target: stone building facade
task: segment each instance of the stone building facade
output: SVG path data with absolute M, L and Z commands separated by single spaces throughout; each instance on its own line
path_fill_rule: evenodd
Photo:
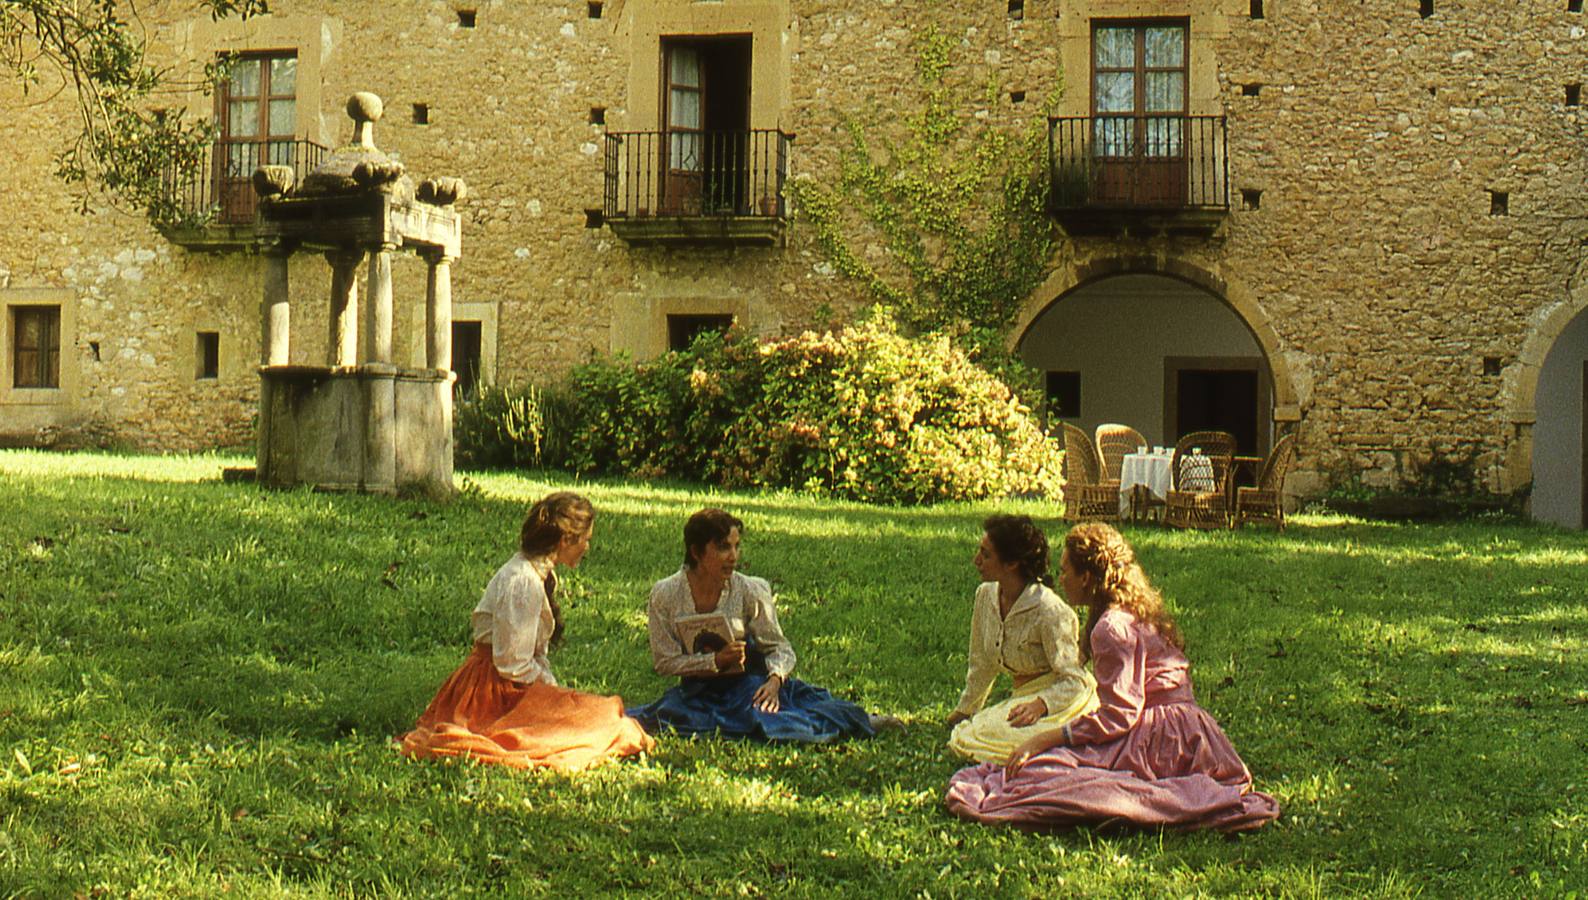
M 859 309 L 868 299 L 829 264 L 781 190 L 785 179 L 833 180 L 848 117 L 893 129 L 919 98 L 913 47 L 925 27 L 957 38 L 952 79 L 966 91 L 965 121 L 1014 131 L 1052 114 L 1055 152 L 1084 155 L 1090 188 L 1077 199 L 1055 186 L 1059 249 L 1009 339 L 1028 361 L 1052 373 L 1060 412 L 1083 424 L 1127 420 L 1157 444 L 1234 411 L 1257 453 L 1286 429 L 1299 434 L 1294 490 L 1310 494 L 1343 477 L 1388 486 L 1425 478 L 1431 462 L 1460 466 L 1490 492 L 1531 489 L 1538 515 L 1582 526 L 1588 234 L 1581 83 L 1588 59 L 1588 18 L 1572 0 L 1362 0 L 878 0 L 867 5 L 829 0 L 404 0 L 382 5 L 279 0 L 266 18 L 217 22 L 175 3 L 158 9 L 157 52 L 194 67 L 224 51 L 256 54 L 273 88 L 241 103 L 269 135 L 331 147 L 348 139 L 342 101 L 362 89 L 386 101 L 375 142 L 414 171 L 456 173 L 467 181 L 464 258 L 454 271 L 454 322 L 483 379 L 547 381 L 593 353 L 657 354 L 692 329 L 731 319 L 754 334 L 786 334 Z M 52 158 L 74 131 L 66 99 L 0 82 L 10 192 L 0 246 L 4 349 L 0 361 L 0 439 L 27 444 L 77 437 L 164 450 L 248 444 L 258 390 L 261 270 L 244 224 L 172 233 L 102 204 L 81 216 L 72 192 L 51 179 Z M 294 284 L 293 358 L 325 358 L 325 299 L 309 269 Z M 397 265 L 398 334 L 421 335 L 424 266 Z M 714 182 L 709 141 L 724 131 L 742 136 L 716 155 L 775 159 Z M 194 92 L 191 108 L 209 115 L 216 99 Z M 1142 203 L 1142 183 L 1172 199 Z M 696 147 L 708 165 L 680 163 Z

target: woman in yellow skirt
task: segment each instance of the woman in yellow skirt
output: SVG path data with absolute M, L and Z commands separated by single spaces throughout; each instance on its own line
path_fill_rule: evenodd
M 634 719 L 625 716 L 620 697 L 587 694 L 558 686 L 547 659 L 547 650 L 560 642 L 563 626 L 561 610 L 556 600 L 556 564 L 575 568 L 590 546 L 595 510 L 586 498 L 570 492 L 556 492 L 533 505 L 522 527 L 518 552 L 492 577 L 471 617 L 474 645 L 471 654 L 440 688 L 413 730 L 399 738 L 402 753 L 413 757 L 460 756 L 522 768 L 535 766 L 574 771 L 608 758 L 625 756 L 652 749 L 655 744 Z
M 1027 516 L 994 515 L 984 522 L 984 534 L 973 561 L 983 579 L 974 598 L 966 688 L 947 722 L 953 729 L 949 745 L 956 753 L 980 762 L 1002 762 L 1029 737 L 1059 727 L 1097 707 L 1096 682 L 1080 663 L 1078 616 L 1052 588 L 1047 537 Z M 983 707 L 1000 670 L 1014 676 L 1013 696 L 989 708 Z

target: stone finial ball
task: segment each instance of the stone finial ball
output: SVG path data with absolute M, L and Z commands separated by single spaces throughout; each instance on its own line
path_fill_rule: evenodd
M 370 92 L 356 92 L 349 98 L 346 109 L 349 116 L 357 122 L 367 121 L 376 122 L 381 118 L 383 111 L 383 103 L 380 97 Z

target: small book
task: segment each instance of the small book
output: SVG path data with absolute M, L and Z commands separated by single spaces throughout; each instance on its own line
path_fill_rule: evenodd
M 680 617 L 674 620 L 675 627 L 686 653 L 694 654 L 705 653 L 715 653 L 735 640 L 734 633 L 727 616 L 719 612 L 713 612 Z

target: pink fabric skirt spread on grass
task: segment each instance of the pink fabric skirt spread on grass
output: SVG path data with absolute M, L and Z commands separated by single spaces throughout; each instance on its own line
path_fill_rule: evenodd
M 1057 747 L 1033 757 L 1015 778 L 1006 780 L 1003 766 L 989 763 L 963 769 L 951 778 L 945 802 L 955 815 L 982 822 L 1047 827 L 1102 823 L 1120 818 L 1139 825 L 1238 831 L 1259 828 L 1279 816 L 1278 803 L 1269 795 L 1254 791 L 1247 768 L 1213 717 L 1190 699 L 1145 707 L 1136 726 L 1120 738 L 1100 744 Z

